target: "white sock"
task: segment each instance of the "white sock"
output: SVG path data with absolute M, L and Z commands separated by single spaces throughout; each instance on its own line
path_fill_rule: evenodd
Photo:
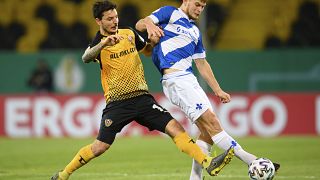
M 254 160 L 257 158 L 257 157 L 243 150 L 241 146 L 230 136 L 224 131 L 221 132 L 212 137 L 213 142 L 220 148 L 226 150 L 232 145 L 234 146 L 235 154 L 237 157 L 248 165 Z
M 197 162 L 193 159 L 192 167 L 190 176 L 190 180 L 202 180 L 202 165 Z M 209 144 L 201 140 L 197 140 L 196 143 L 205 154 L 209 155 L 210 153 L 210 152 L 212 145 Z

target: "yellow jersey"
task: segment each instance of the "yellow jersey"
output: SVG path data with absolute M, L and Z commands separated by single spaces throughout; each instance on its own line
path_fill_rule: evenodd
M 148 91 L 148 87 L 144 75 L 144 71 L 142 63 L 138 52 L 142 50 L 146 45 L 146 43 L 142 37 L 138 35 L 138 33 L 131 29 L 118 29 L 117 35 L 124 37 L 119 43 L 113 46 L 108 46 L 102 49 L 100 53 L 96 58 L 96 62 L 100 63 L 101 77 L 101 81 L 102 87 L 104 91 L 104 96 L 107 103 L 126 99 L 134 97 L 145 94 L 149 94 Z M 99 43 L 104 38 L 107 36 L 104 36 L 98 31 L 90 47 L 92 47 Z

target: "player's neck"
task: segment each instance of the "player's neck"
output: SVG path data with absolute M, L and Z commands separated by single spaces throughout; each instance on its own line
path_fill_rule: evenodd
M 189 20 L 190 18 L 190 16 L 188 14 L 187 6 L 183 4 L 182 4 L 179 9 L 181 9 L 181 10 L 186 16 L 186 18 L 187 16 Z
M 180 8 L 187 16 L 187 9 L 186 5 L 182 4 L 180 7 Z
M 117 34 L 117 33 L 105 31 L 101 28 L 100 27 L 100 31 L 101 35 L 106 36 L 114 35 Z

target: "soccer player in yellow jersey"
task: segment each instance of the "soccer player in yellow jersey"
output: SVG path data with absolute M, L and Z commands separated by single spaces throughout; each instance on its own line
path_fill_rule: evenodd
M 179 150 L 189 155 L 205 168 L 210 175 L 216 175 L 224 161 L 233 157 L 233 148 L 214 158 L 205 155 L 189 136 L 178 122 L 162 107 L 157 103 L 149 92 L 144 76 L 143 67 L 138 52 L 151 53 L 152 45 L 147 43 L 133 29 L 118 29 L 118 17 L 116 9 L 116 5 L 109 1 L 98 1 L 93 6 L 93 14 L 96 21 L 100 28 L 92 42 L 83 54 L 82 58 L 84 63 L 94 62 L 98 62 L 100 66 L 101 76 L 101 81 L 106 101 L 106 106 L 103 112 L 99 132 L 97 137 L 92 144 L 82 147 L 67 166 L 61 171 L 56 173 L 51 179 L 54 180 L 66 180 L 75 171 L 96 157 L 108 150 L 114 141 L 116 134 L 122 130 L 124 126 L 135 120 L 135 121 L 151 130 L 156 130 L 165 133 L 171 137 Z

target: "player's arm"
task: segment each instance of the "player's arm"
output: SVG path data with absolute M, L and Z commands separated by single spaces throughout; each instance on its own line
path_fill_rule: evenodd
M 142 32 L 147 31 L 149 40 L 152 44 L 153 45 L 158 43 L 160 38 L 164 36 L 164 32 L 160 26 L 158 25 L 168 23 L 172 14 L 176 8 L 172 6 L 165 6 L 156 10 L 150 15 L 144 18 L 139 20 L 136 24 L 136 28 L 137 30 Z
M 90 46 L 87 48 L 82 56 L 82 60 L 84 63 L 88 63 L 95 60 L 98 55 L 103 48 L 102 44 L 98 43 L 100 44 L 98 44 L 95 46 L 91 48 Z
M 153 47 L 150 43 L 146 42 L 146 44 L 144 48 L 140 51 L 138 52 L 140 52 L 146 56 L 151 56 L 152 55 L 152 51 Z
M 146 48 L 147 53 L 150 49 L 150 54 L 151 56 L 152 48 L 159 42 L 160 38 L 160 37 L 164 36 L 164 32 L 163 31 L 160 27 L 156 25 L 150 17 L 145 17 L 147 18 L 141 19 L 136 23 L 136 29 L 142 32 L 143 32 L 146 30 L 147 30 L 149 43 L 149 47 Z M 147 54 L 149 54 L 148 52 Z
M 153 39 L 154 42 L 147 42 L 144 38 L 140 36 L 138 32 L 130 27 L 129 27 L 133 32 L 135 36 L 135 45 L 138 52 L 140 52 L 146 56 L 151 56 L 153 47 L 154 47 L 157 42 L 158 44 L 159 38 L 156 40 L 157 39 Z
M 92 47 L 89 46 L 85 51 L 83 55 L 82 54 L 82 59 L 84 63 L 88 63 L 95 60 L 96 58 L 104 47 L 108 46 L 112 46 L 118 43 L 119 43 L 122 38 L 123 37 L 121 37 L 117 35 L 111 35 L 103 39 L 97 44 Z
M 165 35 L 164 34 L 164 33 L 160 26 L 157 25 L 161 24 L 165 24 L 168 23 L 172 14 L 176 9 L 175 7 L 169 6 L 165 6 L 156 10 L 150 15 L 144 18 L 139 20 L 136 24 L 136 29 L 143 32 L 146 31 L 147 31 L 148 35 L 148 39 L 152 38 L 154 36 L 160 38 Z
M 158 43 L 160 38 L 156 36 L 151 36 L 153 37 L 149 38 L 149 43 L 148 41 L 145 47 L 142 51 L 142 53 L 146 56 L 151 56 L 152 54 L 153 47 Z
M 159 37 L 165 36 L 164 35 L 164 33 L 162 29 L 158 26 L 155 23 L 150 17 L 146 17 L 144 18 L 139 20 L 136 24 L 136 28 L 137 30 L 142 32 L 147 31 L 148 35 L 148 39 L 149 39 L 154 36 Z
M 195 63 L 198 70 L 200 74 L 210 87 L 213 91 L 214 91 L 215 95 L 219 97 L 221 102 L 226 103 L 230 102 L 231 99 L 229 94 L 223 91 L 220 86 L 218 82 L 215 77 L 210 65 L 207 61 L 206 59 L 202 58 L 198 59 L 195 59 Z

